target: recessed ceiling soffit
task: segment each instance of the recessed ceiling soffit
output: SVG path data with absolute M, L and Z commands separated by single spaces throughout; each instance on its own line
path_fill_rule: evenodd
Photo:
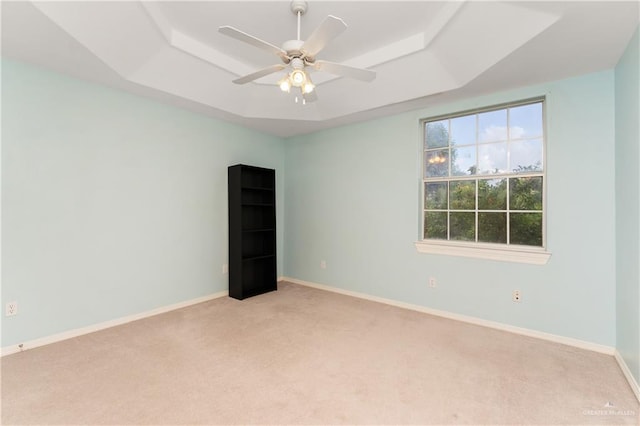
M 487 2 L 442 2 L 423 25 L 415 25 L 412 33 L 379 45 L 371 45 L 367 50 L 351 51 L 351 57 L 341 60 L 346 65 L 377 70 L 377 79 L 370 83 L 355 81 L 319 72 L 313 74 L 319 97 L 318 101 L 302 107 L 280 91 L 276 84 L 281 75 L 272 75 L 242 86 L 232 84 L 232 79 L 255 71 L 255 66 L 221 48 L 222 44 L 238 43 L 225 38 L 207 39 L 189 33 L 189 29 L 177 25 L 159 2 L 39 2 L 34 4 L 41 12 L 100 59 L 124 79 L 247 118 L 288 119 L 311 121 L 325 120 L 448 91 L 464 86 L 556 22 L 559 17 L 511 3 Z M 213 7 L 225 7 L 225 2 L 212 2 Z M 367 3 L 360 2 L 362 8 L 367 8 Z M 275 1 L 269 6 L 280 7 Z M 275 44 L 285 40 L 270 40 Z

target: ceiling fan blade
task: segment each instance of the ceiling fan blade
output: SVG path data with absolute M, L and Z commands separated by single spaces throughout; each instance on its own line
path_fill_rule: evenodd
M 244 84 L 255 80 L 262 77 L 279 71 L 287 67 L 283 64 L 276 64 L 247 75 L 234 80 L 233 79 L 233 83 L 240 84 Z
M 275 54 L 282 58 L 286 58 L 287 54 L 284 50 L 274 45 L 230 26 L 219 26 L 219 32 L 223 34 L 244 42 L 259 48 Z
M 347 27 L 343 20 L 330 14 L 313 32 L 304 43 L 300 50 L 306 54 L 306 56 L 313 58 L 323 49 L 328 42 L 343 32 Z
M 314 68 L 320 71 L 324 71 L 336 75 L 353 78 L 359 80 L 369 82 L 373 81 L 376 77 L 376 72 L 372 70 L 357 68 L 337 63 L 319 60 L 313 64 Z

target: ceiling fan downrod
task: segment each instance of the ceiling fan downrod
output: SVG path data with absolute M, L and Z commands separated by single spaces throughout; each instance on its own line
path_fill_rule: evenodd
M 306 0 L 293 0 L 290 6 L 291 10 L 297 17 L 297 40 L 301 40 L 300 32 L 301 24 L 301 15 L 305 14 L 308 8 L 308 4 Z

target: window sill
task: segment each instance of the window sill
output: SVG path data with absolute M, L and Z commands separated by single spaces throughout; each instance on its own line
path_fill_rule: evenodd
M 435 242 L 417 241 L 415 244 L 418 253 L 435 254 L 457 256 L 508 262 L 542 265 L 547 263 L 551 255 L 551 253 L 541 248 L 514 248 L 503 246 L 497 246 L 490 244 L 480 244 L 476 243 L 472 244 L 441 242 Z

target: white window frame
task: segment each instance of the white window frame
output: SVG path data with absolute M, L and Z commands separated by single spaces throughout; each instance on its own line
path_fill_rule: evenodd
M 419 240 L 415 242 L 416 249 L 420 253 L 468 257 L 491 260 L 541 265 L 546 264 L 552 254 L 547 249 L 547 204 L 546 200 L 547 188 L 547 161 L 546 157 L 547 149 L 546 100 L 543 96 L 479 108 L 426 118 L 420 120 L 421 136 L 420 148 L 421 164 L 420 171 L 421 175 L 420 184 L 420 231 Z M 510 108 L 540 102 L 542 103 L 543 141 L 543 171 L 535 175 L 542 175 L 543 179 L 542 210 L 542 247 L 537 247 L 509 244 L 424 239 L 425 191 L 425 183 L 437 181 L 425 178 L 425 150 L 424 146 L 426 127 L 426 123 L 486 112 Z M 460 177 L 448 176 L 439 180 L 444 182 L 488 178 L 506 178 L 506 175 L 480 175 Z M 519 174 L 518 176 L 526 177 L 528 174 Z

